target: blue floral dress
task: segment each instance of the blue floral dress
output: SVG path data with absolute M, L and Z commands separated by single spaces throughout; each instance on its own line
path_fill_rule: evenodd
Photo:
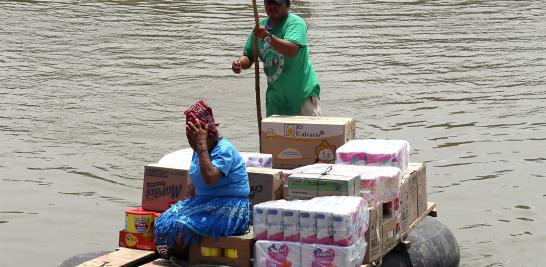
M 212 164 L 222 172 L 222 176 L 218 181 L 211 185 L 206 184 L 200 172 L 199 157 L 194 151 L 190 168 L 190 175 L 196 191 L 196 195 L 176 203 L 161 215 L 155 223 L 154 231 L 158 250 L 164 249 L 168 254 L 172 253 L 172 248 L 177 245 L 186 246 L 197 241 L 204 236 L 210 236 L 214 237 L 235 235 L 245 233 L 248 229 L 250 220 L 249 215 L 249 188 L 248 177 L 244 162 L 235 147 L 226 138 L 221 138 L 210 154 Z

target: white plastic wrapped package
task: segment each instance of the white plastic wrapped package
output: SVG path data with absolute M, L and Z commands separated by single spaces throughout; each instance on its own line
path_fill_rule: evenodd
M 400 190 L 400 181 L 402 173 L 400 169 L 396 167 L 359 166 L 357 165 L 343 165 L 339 164 L 337 169 L 347 169 L 344 171 L 354 171 L 359 173 L 361 178 L 360 189 L 361 196 L 367 200 L 369 204 L 378 203 L 386 203 L 394 200 L 397 194 Z
M 251 152 L 240 152 L 241 157 L 242 157 L 246 167 L 257 167 L 268 168 L 272 168 L 272 154 L 255 153 Z
M 364 259 L 366 248 L 366 244 L 363 238 L 360 238 L 356 243 L 351 246 L 346 247 L 318 244 L 302 244 L 301 255 L 301 267 L 360 267 Z
M 409 162 L 410 144 L 404 140 L 392 140 L 370 139 L 365 139 L 363 140 L 351 140 L 336 150 L 336 163 L 353 165 L 372 166 L 390 166 L 400 168 L 403 174 L 407 170 Z
M 189 169 L 191 162 L 193 154 L 193 149 L 189 148 L 184 149 L 178 150 L 163 156 L 158 162 L 158 165 L 165 166 L 169 166 L 186 169 Z
M 300 242 L 300 208 L 304 205 L 305 201 L 297 200 L 293 200 L 295 201 L 290 201 L 285 204 L 283 208 L 283 240 L 288 241 L 293 241 Z
M 294 242 L 276 241 L 260 240 L 255 243 L 254 256 L 254 267 L 301 267 L 301 244 Z
M 297 242 L 277 241 L 260 240 L 255 243 L 254 256 L 254 267 L 360 267 L 364 259 L 366 248 L 366 244 L 363 238 L 359 238 L 352 246 L 345 247 L 319 244 L 309 244 Z
M 279 210 L 278 206 L 281 206 L 287 202 L 286 200 L 278 200 L 276 201 L 270 201 L 258 204 L 253 206 L 253 222 L 254 238 L 257 240 L 266 240 L 270 238 L 278 238 L 279 235 L 282 235 L 282 213 L 278 215 Z M 270 209 L 272 211 L 270 214 Z
M 362 197 L 337 196 L 320 197 L 309 200 L 289 201 L 282 200 L 265 202 L 254 206 L 254 224 L 255 238 L 258 239 L 299 241 L 307 243 L 317 243 L 333 245 L 348 246 L 352 245 L 358 238 L 363 237 L 368 227 L 369 215 L 367 203 Z

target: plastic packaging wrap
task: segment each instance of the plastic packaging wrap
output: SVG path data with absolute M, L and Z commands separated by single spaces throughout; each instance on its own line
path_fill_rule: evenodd
M 275 240 L 282 240 L 282 214 L 278 214 L 283 210 L 280 211 L 276 206 L 281 206 L 288 202 L 285 200 L 279 200 L 277 201 L 270 201 L 259 204 L 253 206 L 253 220 L 254 238 L 258 240 L 265 240 L 271 238 Z M 279 238 L 279 234 L 281 237 Z
M 319 244 L 309 244 L 296 242 L 276 241 L 260 240 L 256 242 L 255 247 L 254 267 L 360 267 L 364 259 L 366 248 L 366 244 L 363 238 L 359 238 L 352 246 L 345 247 Z
M 391 140 L 369 139 L 363 140 L 351 140 L 336 150 L 336 163 L 367 166 L 391 166 L 400 168 L 403 174 L 407 170 L 409 161 L 410 146 L 409 142 L 402 140 Z
M 301 267 L 361 267 L 365 254 L 366 248 L 366 244 L 363 238 L 360 238 L 356 243 L 351 246 L 346 247 L 317 244 L 302 244 L 301 255 Z
M 300 241 L 307 243 L 318 243 L 331 245 L 350 246 L 359 238 L 363 236 L 368 227 L 369 213 L 366 200 L 360 197 L 336 196 L 320 197 L 309 200 L 285 201 L 285 200 L 265 202 L 254 206 L 253 218 L 254 220 L 255 238 L 258 239 Z
M 193 154 L 193 149 L 189 148 L 185 148 L 187 149 L 181 149 L 165 155 L 158 161 L 158 165 L 165 166 L 171 166 L 181 168 L 189 169 L 191 162 Z
M 272 168 L 272 154 L 255 153 L 251 152 L 240 152 L 241 157 L 242 157 L 246 167 L 255 167 Z
M 260 240 L 255 243 L 254 255 L 254 267 L 301 267 L 301 243 L 278 241 Z

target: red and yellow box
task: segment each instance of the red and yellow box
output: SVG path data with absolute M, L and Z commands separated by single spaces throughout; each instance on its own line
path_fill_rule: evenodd
M 156 247 L 154 237 L 154 235 L 146 234 L 140 234 L 130 233 L 122 229 L 119 233 L 119 246 L 122 247 L 137 249 L 142 250 L 146 250 L 155 251 Z

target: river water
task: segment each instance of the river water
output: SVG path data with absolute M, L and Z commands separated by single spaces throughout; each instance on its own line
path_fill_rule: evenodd
M 143 1 L 3 1 L 0 6 L 0 266 L 54 266 L 72 255 L 116 248 L 118 230 L 124 227 L 124 207 L 139 205 L 144 165 L 158 160 L 162 155 L 187 146 L 182 125 L 184 108 L 202 97 L 213 107 L 223 133 L 242 151 L 257 151 L 258 145 L 255 111 L 253 70 L 236 77 L 230 70 L 231 61 L 240 54 L 247 34 L 253 23 L 251 1 L 241 0 Z M 323 114 L 329 116 L 349 116 L 357 118 L 358 138 L 408 139 L 412 146 L 411 160 L 428 162 L 428 198 L 437 202 L 439 218 L 453 231 L 460 245 L 463 266 L 543 266 L 546 262 L 542 254 L 546 249 L 546 173 L 546 2 L 533 0 L 383 0 L 308 1 L 293 1 L 293 11 L 306 19 L 312 60 L 321 82 Z

